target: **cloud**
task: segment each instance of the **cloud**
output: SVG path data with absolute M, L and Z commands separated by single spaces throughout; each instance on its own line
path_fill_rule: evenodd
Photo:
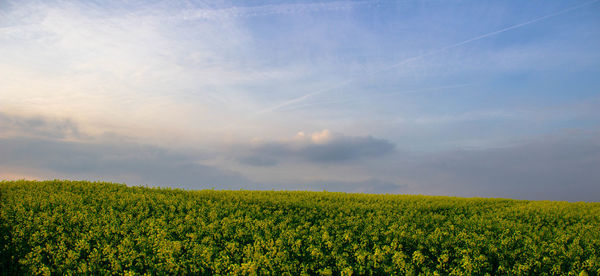
M 545 137 L 505 147 L 474 150 L 455 150 L 411 156 L 411 160 L 404 160 L 401 166 L 393 166 L 387 169 L 394 170 L 396 176 L 409 181 L 412 192 L 445 195 L 492 197 L 500 197 L 535 200 L 597 201 L 600 196 L 600 148 L 600 142 L 591 135 L 571 132 L 571 136 Z
M 95 179 L 128 183 L 134 185 L 166 186 L 193 189 L 211 188 L 224 189 L 235 189 L 255 187 L 253 182 L 238 173 L 202 164 L 203 154 L 194 150 L 180 151 L 157 146 L 136 143 L 118 136 L 108 137 L 93 137 L 79 131 L 79 126 L 72 119 L 53 119 L 41 116 L 26 116 L 4 113 L 0 113 L 0 173 L 2 177 L 12 179 L 19 175 L 25 175 L 29 178 L 66 178 Z
M 328 129 L 308 135 L 303 132 L 299 132 L 294 138 L 283 141 L 279 141 L 257 142 L 246 149 L 242 149 L 243 155 L 237 158 L 240 163 L 256 166 L 274 165 L 283 160 L 295 160 L 313 163 L 334 163 L 358 160 L 373 157 L 379 157 L 393 152 L 395 148 L 394 144 L 386 140 L 376 138 L 369 136 L 350 136 L 331 133 Z M 236 151 L 241 150 L 238 147 Z
M 322 180 L 312 180 L 308 178 L 299 181 L 265 182 L 252 181 L 239 173 L 216 166 L 202 164 L 206 155 L 201 152 L 190 150 L 176 150 L 163 147 L 139 143 L 117 136 L 107 137 L 95 137 L 80 132 L 78 124 L 70 119 L 54 119 L 37 115 L 27 116 L 5 113 L 0 113 L 0 130 L 6 135 L 0 136 L 0 178 L 5 179 L 27 178 L 32 179 L 51 179 L 56 178 L 97 180 L 123 182 L 132 185 L 164 186 L 188 189 L 203 189 L 208 188 L 225 189 L 300 190 L 381 193 L 397 193 L 402 191 L 405 186 L 376 178 L 366 178 L 360 181 Z M 311 163 L 328 163 L 358 159 L 386 154 L 393 149 L 393 145 L 387 141 L 370 137 L 357 137 L 335 134 L 327 130 L 309 134 L 299 133 L 295 137 L 279 142 L 264 142 L 256 141 L 249 149 L 254 155 L 238 157 L 239 162 L 250 166 L 275 167 L 282 159 L 298 159 Z
M 33 138 L 0 138 L 0 167 L 21 168 L 41 172 L 45 178 L 70 178 L 95 179 L 120 182 L 135 185 L 166 186 L 190 189 L 216 188 L 221 189 L 235 189 L 252 187 L 252 182 L 237 173 L 198 163 L 198 156 L 178 152 L 159 147 L 129 143 L 113 143 L 109 142 L 89 143 Z
M 189 149 L 175 149 L 133 142 L 116 136 L 110 138 L 94 137 L 76 130 L 81 129 L 73 120 L 0 113 L 0 178 L 11 179 L 22 177 L 38 179 L 59 178 L 114 181 L 137 185 L 164 186 L 191 189 L 260 189 L 332 191 L 376 193 L 402 193 L 511 198 L 537 200 L 597 201 L 600 196 L 600 144 L 598 131 L 574 131 L 545 136 L 498 148 L 450 150 L 422 153 L 398 152 L 391 142 L 369 136 L 349 136 L 325 130 L 309 134 L 301 133 L 288 139 L 277 141 L 255 141 L 250 144 L 238 146 L 233 153 L 221 149 L 209 154 Z M 251 179 L 214 160 L 229 154 L 245 168 L 243 172 L 256 178 Z M 260 180 L 261 176 L 250 172 L 260 170 L 273 177 Z M 314 170 L 331 164 L 337 165 L 323 170 Z M 370 158 L 369 162 L 358 162 Z
M 319 191 L 341 192 L 354 193 L 391 193 L 395 194 L 402 193 L 406 191 L 407 186 L 388 181 L 386 181 L 376 178 L 369 178 L 361 181 L 350 181 L 328 180 L 320 180 L 281 184 L 271 184 L 275 189 L 292 190 Z
M 281 4 L 275 4 L 256 6 L 239 6 L 227 8 L 213 9 L 196 9 L 184 12 L 181 17 L 188 20 L 195 19 L 205 19 L 210 20 L 236 18 L 239 17 L 253 17 L 258 16 L 281 15 L 304 13 L 330 11 L 348 10 L 359 4 L 365 4 L 370 3 L 367 1 L 332 1 L 334 2 Z
M 220 189 L 247 189 L 320 190 L 354 192 L 398 192 L 401 186 L 391 182 L 374 178 L 363 178 L 359 181 L 343 181 L 335 177 L 324 180 L 311 180 L 324 177 L 317 175 L 294 182 L 286 180 L 279 182 L 251 180 L 238 172 L 223 168 L 227 166 L 214 161 L 226 153 L 218 150 L 208 153 L 190 149 L 175 149 L 135 142 L 134 139 L 113 135 L 94 136 L 80 130 L 79 124 L 71 119 L 45 117 L 38 115 L 20 115 L 3 112 L 0 116 L 0 175 L 2 179 L 26 178 L 31 179 L 48 179 L 59 178 L 97 180 L 120 182 L 135 185 L 164 186 L 191 189 L 215 188 Z M 250 145 L 245 145 L 246 155 L 239 155 L 236 160 L 241 164 L 275 170 L 280 161 L 289 160 L 299 160 L 311 165 L 347 161 L 382 155 L 393 149 L 393 145 L 387 141 L 366 136 L 347 136 L 325 130 L 309 134 L 299 133 L 292 138 L 276 142 L 267 142 L 255 141 Z
M 239 158 L 238 157 L 238 162 L 242 164 L 253 166 L 258 166 L 271 167 L 277 165 L 278 161 L 274 158 L 263 157 L 254 155 L 255 156 L 247 156 Z
M 437 55 L 473 42 L 474 42 L 506 32 L 520 28 L 573 11 L 598 2 L 598 0 L 594 0 L 580 4 L 571 6 L 567 8 L 522 22 L 482 34 L 477 35 L 462 41 L 451 43 L 444 46 L 415 55 L 411 57 L 405 58 L 390 65 L 384 66 L 376 70 L 373 70 L 366 74 L 367 76 L 372 75 L 379 75 L 400 68 L 425 58 Z M 345 79 L 327 88 L 309 92 L 266 108 L 261 109 L 256 113 L 258 114 L 275 111 L 291 105 L 297 104 L 317 95 L 325 93 L 329 93 L 337 89 L 356 82 L 356 79 Z M 365 74 L 360 77 L 364 78 Z
M 19 136 L 36 137 L 58 138 L 80 137 L 79 127 L 69 119 L 53 119 L 40 116 L 27 116 L 5 113 L 0 111 L 0 137 L 5 136 Z

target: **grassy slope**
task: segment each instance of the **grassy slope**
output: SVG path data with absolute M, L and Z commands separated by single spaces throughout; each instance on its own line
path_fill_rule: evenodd
M 166 273 L 243 274 L 260 273 L 359 274 L 382 273 L 416 274 L 423 273 L 460 274 L 578 274 L 584 270 L 592 275 L 600 273 L 600 203 L 580 203 L 395 195 L 375 195 L 320 192 L 233 191 L 188 191 L 131 187 L 119 184 L 63 181 L 5 181 L 0 183 L 0 270 L 9 273 L 91 273 Z

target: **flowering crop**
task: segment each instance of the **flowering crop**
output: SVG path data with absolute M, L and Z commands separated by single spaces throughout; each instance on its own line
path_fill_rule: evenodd
M 350 275 L 355 274 L 390 274 L 413 275 L 421 274 L 480 275 L 512 274 L 555 275 L 586 273 L 600 275 L 600 204 L 518 200 L 397 195 L 352 194 L 323 192 L 179 190 L 137 187 L 108 183 L 56 180 L 52 181 L 0 181 L 0 270 L 7 274 L 269 274 L 279 275 L 320 274 Z

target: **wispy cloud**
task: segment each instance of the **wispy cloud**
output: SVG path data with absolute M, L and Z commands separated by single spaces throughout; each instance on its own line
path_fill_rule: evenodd
M 470 43 L 493 36 L 529 25 L 554 17 L 597 3 L 599 0 L 593 0 L 582 4 L 574 5 L 556 12 L 539 17 L 530 20 L 497 30 L 480 35 L 455 43 L 451 44 L 408 58 L 402 60 L 391 65 L 385 66 L 369 72 L 363 76 L 375 75 L 390 71 L 409 63 L 453 49 L 464 45 Z M 322 89 L 314 91 L 269 107 L 257 111 L 256 114 L 260 114 L 273 111 L 304 101 L 309 98 L 341 88 L 357 81 L 356 79 L 347 79 L 345 80 Z
M 182 13 L 183 16 L 177 18 L 182 18 L 187 20 L 194 19 L 227 19 L 241 17 L 253 17 L 258 16 L 281 15 L 305 13 L 331 11 L 349 10 L 359 5 L 373 4 L 377 1 L 333 1 L 331 2 L 299 3 L 289 4 L 275 4 L 255 6 L 239 6 L 227 8 L 201 9 L 196 9 L 188 11 Z

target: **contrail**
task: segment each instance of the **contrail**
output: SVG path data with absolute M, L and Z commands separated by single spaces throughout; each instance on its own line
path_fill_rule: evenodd
M 408 58 L 392 65 L 365 74 L 364 76 L 385 72 L 412 61 L 437 54 L 444 51 L 464 45 L 471 42 L 479 40 L 528 25 L 550 18 L 555 17 L 579 8 L 590 5 L 599 1 L 599 0 L 593 0 L 561 10 L 560 11 L 543 16 L 524 22 L 491 32 L 474 37 L 463 41 L 448 45 L 438 49 L 427 52 L 423 54 Z M 312 92 L 276 105 L 257 111 L 255 115 L 271 112 L 304 100 L 313 96 L 327 92 L 343 86 L 353 81 L 353 79 L 348 79 L 330 87 Z
M 260 114 L 276 110 L 286 106 L 288 106 L 295 103 L 300 102 L 310 97 L 329 91 L 333 90 L 337 88 L 342 87 L 349 83 L 353 81 L 352 79 L 348 79 L 348 80 L 343 81 L 333 86 L 306 94 L 302 96 L 282 103 L 256 112 L 256 114 Z
M 462 84 L 447 85 L 441 86 L 432 87 L 417 89 L 413 89 L 397 91 L 383 94 L 371 95 L 370 98 L 378 98 L 394 96 L 399 94 L 418 93 L 416 92 L 433 91 L 447 89 L 456 88 L 467 87 L 475 85 L 475 83 L 464 83 Z M 317 105 L 330 104 L 349 103 L 354 102 L 365 99 L 367 97 L 361 97 L 359 98 L 354 98 L 342 100 L 338 100 L 324 101 L 309 103 L 284 107 L 281 107 L 280 110 L 284 110 L 288 111 L 291 110 L 295 110 Z

